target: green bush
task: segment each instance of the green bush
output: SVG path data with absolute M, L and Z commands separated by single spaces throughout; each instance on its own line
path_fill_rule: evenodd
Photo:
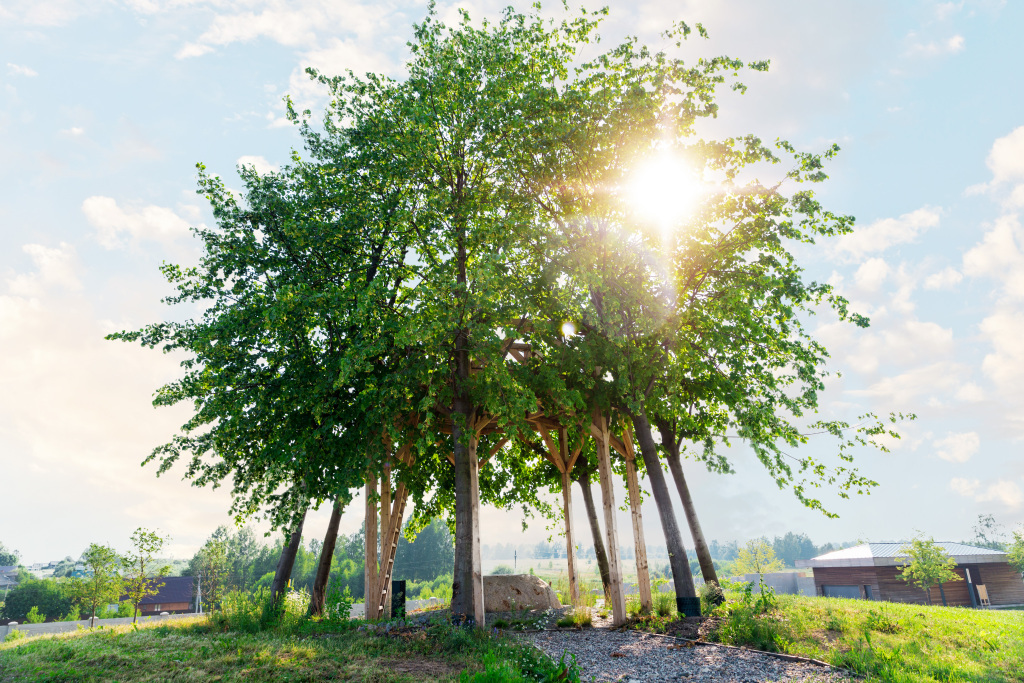
M 512 575 L 514 572 L 513 568 L 507 565 L 497 565 L 491 572 L 492 575 Z
M 702 615 L 708 615 L 718 606 L 724 604 L 725 600 L 724 590 L 715 582 L 710 582 L 705 582 L 700 588 L 699 594 L 701 606 Z
M 65 615 L 71 611 L 72 601 L 66 592 L 63 581 L 26 577 L 16 586 L 9 591 L 0 618 L 21 622 L 25 622 L 29 612 L 33 607 L 37 607 L 37 613 L 56 616 Z

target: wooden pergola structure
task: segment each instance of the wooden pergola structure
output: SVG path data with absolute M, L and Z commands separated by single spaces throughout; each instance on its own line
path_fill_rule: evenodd
M 643 528 L 635 449 L 628 428 L 620 436 L 610 433 L 608 416 L 596 409 L 583 421 L 580 442 L 570 449 L 566 427 L 559 418 L 540 411 L 525 416 L 526 422 L 540 437 L 544 445 L 544 457 L 553 464 L 561 475 L 563 517 L 571 601 L 575 605 L 580 605 L 580 596 L 572 509 L 571 472 L 583 448 L 583 437 L 588 433 L 595 441 L 603 509 L 610 578 L 609 590 L 613 625 L 625 624 L 626 613 L 615 511 L 611 454 L 613 449 L 624 458 L 627 477 L 627 488 L 632 520 L 639 594 L 642 608 L 649 611 L 653 606 L 651 586 Z M 365 511 L 365 601 L 367 618 L 382 618 L 390 615 L 391 580 L 408 493 L 402 482 L 392 491 L 390 465 L 386 465 L 381 480 L 368 474 L 365 485 L 366 506 Z M 478 511 L 479 507 L 478 469 L 499 453 L 511 437 L 503 438 L 480 460 L 475 445 L 481 436 L 500 433 L 500 429 L 494 416 L 482 415 L 471 426 L 473 443 L 470 452 L 472 508 Z M 481 613 L 473 616 L 477 623 L 483 624 L 483 575 L 478 563 L 474 571 L 474 591 L 479 591 L 481 600 L 475 601 Z M 394 453 L 393 462 L 411 468 L 415 462 L 411 452 L 413 441 L 408 441 Z M 533 353 L 528 345 L 512 342 L 504 348 L 514 361 L 520 362 Z M 451 424 L 449 419 L 440 431 L 451 434 Z M 579 416 L 562 418 L 579 424 Z M 454 456 L 449 452 L 448 458 L 454 465 Z M 378 540 L 378 524 L 382 534 Z

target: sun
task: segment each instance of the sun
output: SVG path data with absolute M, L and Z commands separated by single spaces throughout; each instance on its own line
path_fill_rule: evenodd
M 641 162 L 630 175 L 626 189 L 628 201 L 640 217 L 659 226 L 663 230 L 672 229 L 696 210 L 700 199 L 701 183 L 697 173 L 683 160 L 668 153 L 660 153 Z

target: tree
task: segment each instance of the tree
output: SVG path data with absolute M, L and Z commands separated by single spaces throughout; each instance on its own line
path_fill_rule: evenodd
M 122 593 L 122 579 L 117 570 L 121 564 L 121 558 L 114 549 L 108 546 L 92 543 L 83 554 L 82 559 L 88 573 L 86 576 L 70 579 L 69 595 L 80 605 L 86 608 L 90 614 L 91 626 L 95 625 L 96 612 L 99 607 L 118 602 Z
M 161 579 L 169 573 L 170 568 L 166 565 L 157 567 L 156 559 L 168 538 L 160 535 L 156 532 L 139 527 L 131 535 L 132 548 L 122 556 L 121 561 L 124 592 L 133 608 L 133 624 L 137 621 L 139 606 L 142 600 L 151 595 L 156 595 L 165 584 Z
M 1003 541 L 1004 536 L 1003 525 L 997 523 L 993 515 L 989 514 L 979 514 L 977 522 L 972 528 L 975 534 L 972 544 L 982 547 L 998 550 L 1004 550 L 1006 545 Z
M 334 554 L 342 512 L 345 505 L 348 501 L 338 498 L 332 507 L 332 511 L 324 541 L 322 543 L 317 539 L 313 539 L 310 543 L 310 550 L 312 554 L 319 556 L 316 578 L 311 593 L 309 611 L 311 616 L 317 616 L 322 614 L 325 608 L 330 571 Z
M 190 564 L 190 571 L 197 581 L 196 589 L 201 606 L 205 605 L 207 610 L 215 610 L 223 598 L 228 571 L 227 541 L 210 538 L 197 553 Z
M 909 544 L 902 547 L 900 552 L 907 555 L 900 570 L 900 578 L 921 588 L 926 592 L 928 604 L 932 603 L 930 589 L 937 584 L 942 591 L 942 584 L 963 579 L 952 570 L 957 566 L 955 560 L 951 557 L 931 538 L 927 539 L 917 536 Z M 945 600 L 943 593 L 943 604 Z
M 52 579 L 38 579 L 31 577 L 26 577 L 21 580 L 17 586 L 11 588 L 0 610 L 0 618 L 21 622 L 24 622 L 30 610 L 34 607 L 38 607 L 38 612 L 52 617 L 57 618 L 70 612 L 72 608 L 72 601 L 68 594 L 66 582 Z
M 763 577 L 763 574 L 780 570 L 784 568 L 783 563 L 776 558 L 773 548 L 765 538 L 750 539 L 739 550 L 737 558 L 734 564 L 734 571 L 741 574 L 757 574 Z
M 817 548 L 808 536 L 802 533 L 787 532 L 783 537 L 775 537 L 772 544 L 776 556 L 788 567 L 794 567 L 797 560 L 813 558 L 817 553 Z
M 1020 529 L 1012 532 L 1013 539 L 1007 550 L 1008 554 L 1008 563 L 1024 576 L 1024 526 Z
M 7 549 L 1 541 L 0 544 L 0 566 L 14 566 L 18 565 L 19 556 L 19 552 L 13 549 Z

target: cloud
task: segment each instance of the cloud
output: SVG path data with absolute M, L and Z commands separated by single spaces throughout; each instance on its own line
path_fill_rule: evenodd
M 912 406 L 919 405 L 929 396 L 933 402 L 939 400 L 939 396 L 954 393 L 962 384 L 961 377 L 964 373 L 965 367 L 951 362 L 938 362 L 912 369 L 897 375 L 886 376 L 874 383 L 868 389 L 850 391 L 851 395 L 875 398 L 895 410 L 905 410 Z
M 872 258 L 863 263 L 858 269 L 855 275 L 855 279 L 858 286 L 867 291 L 877 291 L 884 282 L 890 272 L 890 267 L 882 258 Z
M 980 438 L 977 433 L 972 431 L 963 433 L 949 433 L 945 438 L 936 440 L 931 444 L 937 449 L 936 454 L 944 460 L 957 463 L 965 463 L 980 449 Z
M 246 155 L 241 157 L 237 160 L 236 165 L 241 166 L 252 166 L 260 174 L 265 174 L 277 171 L 279 167 L 271 163 L 261 156 Z
M 948 267 L 925 278 L 924 285 L 924 289 L 931 290 L 940 290 L 951 289 L 962 281 L 963 275 L 958 271 L 952 267 Z
M 38 76 L 38 73 L 33 69 L 27 66 L 23 66 L 8 62 L 7 64 L 8 72 L 12 75 L 30 77 Z
M 1004 136 L 995 140 L 986 159 L 986 163 L 992 174 L 991 182 L 972 185 L 965 190 L 965 194 L 972 195 L 987 192 L 993 193 L 1010 186 L 1002 200 L 1005 207 L 1010 208 L 1024 207 L 1024 126 L 1020 126 Z
M 29 255 L 36 269 L 35 273 L 23 273 L 17 274 L 7 280 L 8 289 L 12 294 L 29 297 L 37 297 L 50 287 L 58 287 L 73 291 L 81 290 L 82 286 L 76 275 L 77 266 L 74 247 L 62 241 L 56 249 L 37 244 L 27 244 L 22 247 L 22 251 Z
M 153 240 L 167 244 L 190 234 L 189 224 L 170 209 L 153 205 L 147 206 L 137 209 L 122 209 L 112 197 L 94 196 L 86 199 L 82 205 L 82 210 L 90 224 L 96 228 L 96 237 L 100 244 L 108 249 L 114 249 L 124 246 L 120 235 L 127 234 L 134 240 Z
M 1024 493 L 1015 482 L 1006 480 L 995 482 L 983 487 L 982 483 L 978 479 L 953 478 L 950 482 L 950 489 L 961 496 L 972 498 L 978 502 L 989 503 L 993 502 L 1000 503 L 1008 508 L 1015 509 L 1024 504 Z
M 965 40 L 963 36 L 958 34 L 952 36 L 944 40 L 924 42 L 920 41 L 915 31 L 908 34 L 907 39 L 910 43 L 907 54 L 913 56 L 933 57 L 942 55 L 959 53 L 965 49 Z
M 939 209 L 924 207 L 895 218 L 888 218 L 877 221 L 840 238 L 836 247 L 837 252 L 846 254 L 857 260 L 870 253 L 884 251 L 891 246 L 913 242 L 923 233 L 929 229 L 938 226 L 940 218 Z
M 998 311 L 985 318 L 979 326 L 982 333 L 989 341 L 993 350 L 985 356 L 982 365 L 983 372 L 998 386 L 1006 391 L 1017 393 L 1024 385 L 1024 328 L 1024 312 L 1012 309 Z
M 1003 293 L 1010 299 L 1024 299 L 1024 250 L 1020 247 L 1024 242 L 1024 231 L 1017 216 L 1012 214 L 1007 214 L 996 219 L 991 228 L 984 236 L 982 242 L 971 248 L 963 257 L 963 271 L 967 276 L 996 278 L 1001 283 Z

